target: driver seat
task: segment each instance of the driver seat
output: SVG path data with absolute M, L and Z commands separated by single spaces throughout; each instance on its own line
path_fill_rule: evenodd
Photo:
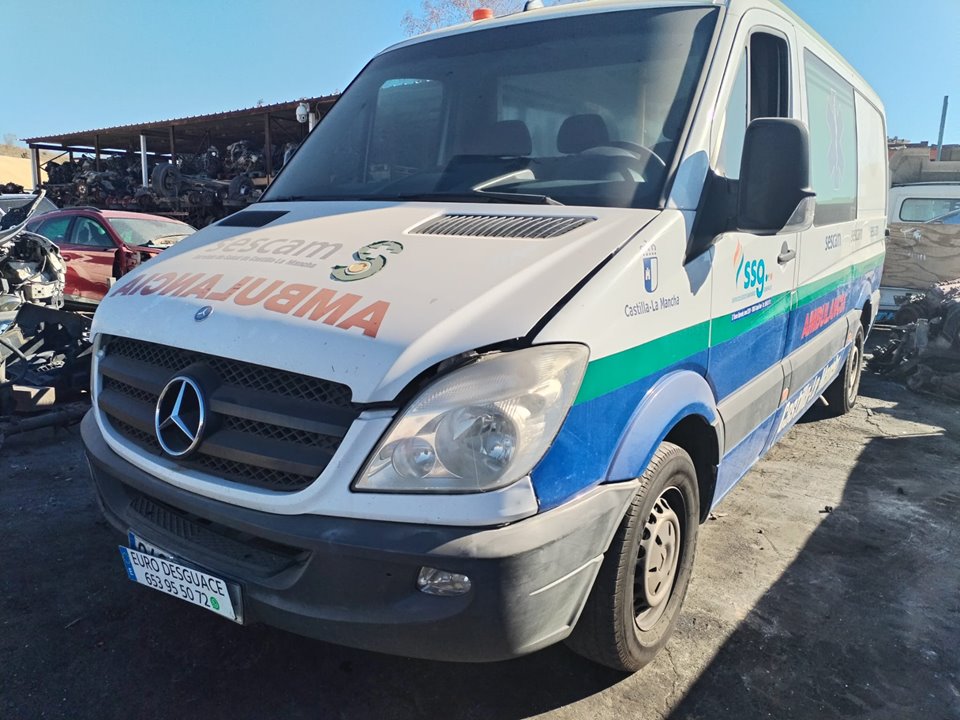
M 574 155 L 595 147 L 606 146 L 610 144 L 610 137 L 608 128 L 602 117 L 598 114 L 579 114 L 566 118 L 559 129 L 557 137 L 557 148 L 560 153 L 568 155 Z
M 607 124 L 599 114 L 579 114 L 566 118 L 559 129 L 557 137 L 557 150 L 565 156 L 560 159 L 558 170 L 561 177 L 606 182 L 624 182 L 631 174 L 628 165 L 624 165 L 624 151 L 611 146 L 611 140 Z

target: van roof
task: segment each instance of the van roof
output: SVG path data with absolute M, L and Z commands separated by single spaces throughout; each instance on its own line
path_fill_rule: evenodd
M 581 1 L 517 12 L 489 20 L 468 22 L 433 31 L 402 41 L 387 48 L 383 52 L 408 45 L 437 38 L 554 17 L 566 17 L 615 10 L 624 10 L 637 8 L 718 7 L 725 7 L 737 15 L 755 7 L 772 10 L 786 17 L 832 53 L 835 63 L 840 65 L 856 79 L 859 86 L 869 90 L 870 100 L 879 106 L 881 101 L 860 74 L 814 29 L 780 0 L 581 0 Z M 483 7 L 483 0 L 477 0 L 477 7 Z

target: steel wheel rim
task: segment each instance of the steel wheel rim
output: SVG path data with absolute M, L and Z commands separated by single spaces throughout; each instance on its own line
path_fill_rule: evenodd
M 856 341 L 851 349 L 848 361 L 847 384 L 847 396 L 848 404 L 852 405 L 856 399 L 858 392 L 862 370 L 861 353 L 861 347 Z
M 636 625 L 642 632 L 651 629 L 663 615 L 669 602 L 676 579 L 682 548 L 682 521 L 673 506 L 682 507 L 682 496 L 677 488 L 672 487 L 663 491 L 653 504 L 642 529 L 634 577 L 634 612 Z

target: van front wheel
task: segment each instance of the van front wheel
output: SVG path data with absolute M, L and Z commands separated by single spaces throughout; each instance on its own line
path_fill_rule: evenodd
M 641 479 L 640 488 L 611 543 L 581 616 L 567 643 L 575 652 L 591 660 L 621 671 L 634 672 L 649 663 L 667 642 L 677 622 L 692 572 L 699 520 L 699 498 L 695 467 L 689 455 L 678 446 L 666 442 L 661 444 Z

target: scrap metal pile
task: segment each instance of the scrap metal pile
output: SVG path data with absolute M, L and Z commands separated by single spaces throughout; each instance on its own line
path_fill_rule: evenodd
M 877 349 L 869 363 L 870 370 L 887 377 L 904 380 L 908 387 L 917 392 L 930 394 L 960 402 L 960 279 L 934 285 L 929 292 L 915 296 L 897 312 L 894 322 L 897 326 L 892 331 L 890 340 Z
M 212 146 L 197 155 L 178 155 L 176 163 L 162 162 L 152 165 L 149 187 L 142 187 L 142 169 L 139 155 L 102 157 L 98 171 L 95 159 L 87 158 L 59 163 L 50 162 L 45 165 L 49 180 L 44 186 L 52 200 L 61 207 L 90 205 L 106 209 L 124 209 L 148 212 L 175 212 L 186 216 L 187 222 L 197 227 L 202 227 L 258 199 L 262 193 L 255 180 L 266 177 L 266 159 L 263 150 L 254 150 L 246 140 L 227 145 L 225 153 Z M 281 168 L 292 147 L 288 145 L 281 148 L 271 148 L 274 168 Z
M 77 421 L 82 416 L 90 369 L 89 318 L 62 310 L 66 265 L 56 245 L 39 235 L 26 231 L 26 222 L 40 204 L 42 193 L 33 202 L 10 211 L 0 218 L 0 448 L 5 436 L 35 428 Z M 74 403 L 67 406 L 61 405 L 65 401 Z

